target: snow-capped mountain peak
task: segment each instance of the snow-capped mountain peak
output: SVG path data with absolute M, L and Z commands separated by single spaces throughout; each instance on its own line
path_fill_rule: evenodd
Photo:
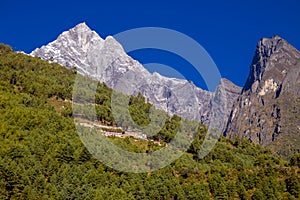
M 186 80 L 165 77 L 157 73 L 152 74 L 145 69 L 142 64 L 128 56 L 120 43 L 111 36 L 106 37 L 104 41 L 96 32 L 92 30 L 84 23 L 81 23 L 58 36 L 56 40 L 47 45 L 34 50 L 31 55 L 36 56 L 48 61 L 58 63 L 69 68 L 76 67 L 79 73 L 93 77 L 118 91 L 128 94 L 136 94 L 139 92 L 144 95 L 148 100 L 158 108 L 166 111 L 170 114 L 176 114 L 185 118 L 208 121 L 211 103 L 212 93 L 196 87 L 193 83 Z M 231 95 L 232 98 L 236 98 L 236 95 Z

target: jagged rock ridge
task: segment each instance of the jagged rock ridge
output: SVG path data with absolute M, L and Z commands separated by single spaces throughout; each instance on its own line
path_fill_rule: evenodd
M 90 29 L 84 22 L 69 30 L 64 32 L 54 41 L 45 46 L 34 50 L 31 55 L 36 56 L 49 61 L 58 63 L 69 68 L 75 67 L 79 73 L 93 77 L 98 80 L 105 83 L 110 87 L 126 94 L 132 94 L 136 95 L 140 91 L 148 100 L 158 108 L 166 111 L 170 114 L 176 114 L 185 118 L 188 118 L 209 123 L 209 118 L 212 101 L 214 94 L 197 87 L 191 82 L 184 80 L 164 77 L 157 73 L 150 73 L 137 61 L 128 56 L 124 51 L 122 47 L 113 37 L 109 36 L 103 39 L 95 32 Z M 242 89 L 227 80 L 223 79 L 220 83 L 219 90 L 225 89 L 227 100 L 227 107 L 226 114 L 229 115 L 232 104 Z
M 248 139 L 253 142 L 269 147 L 275 152 L 282 155 L 287 156 L 295 152 L 300 152 L 300 144 L 299 140 L 300 130 L 300 61 L 300 52 L 283 39 L 278 36 L 270 38 L 264 38 L 259 41 L 255 53 L 251 66 L 249 75 L 241 94 L 237 99 L 233 106 L 224 135 L 230 137 L 240 136 Z

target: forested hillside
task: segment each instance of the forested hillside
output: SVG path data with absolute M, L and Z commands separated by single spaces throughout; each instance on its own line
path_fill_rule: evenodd
M 0 199 L 258 199 L 300 199 L 300 155 L 296 154 L 288 161 L 282 159 L 271 154 L 269 150 L 240 139 L 229 140 L 221 137 L 212 152 L 202 160 L 197 159 L 197 154 L 206 132 L 205 126 L 197 132 L 197 136 L 186 154 L 169 166 L 157 171 L 139 174 L 119 172 L 106 166 L 91 156 L 77 134 L 72 116 L 72 93 L 76 70 L 69 70 L 56 64 L 52 64 L 24 54 L 13 52 L 9 46 L 0 45 L 0 194 Z M 115 125 L 110 108 L 110 97 L 112 90 L 101 83 L 95 94 L 97 117 L 102 124 Z M 144 102 L 144 98 L 140 95 L 131 98 L 130 112 L 134 120 L 141 125 L 146 125 L 150 120 L 147 114 L 150 105 Z M 128 150 L 136 152 L 151 151 L 160 148 L 149 141 L 139 141 L 129 138 L 124 139 L 110 138 L 113 142 Z M 174 116 L 168 118 L 168 122 L 158 135 L 152 138 L 167 141 L 173 139 L 180 117 Z

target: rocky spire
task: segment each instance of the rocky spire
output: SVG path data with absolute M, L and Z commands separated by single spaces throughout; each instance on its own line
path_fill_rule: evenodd
M 231 112 L 224 135 L 228 137 L 239 137 L 248 139 L 253 142 L 270 148 L 277 153 L 287 157 L 291 154 L 296 152 L 300 152 L 300 144 L 298 139 L 299 135 L 300 113 L 300 52 L 283 39 L 278 36 L 270 38 L 264 38 L 259 41 L 250 69 L 250 73 L 246 83 L 241 94 L 234 103 Z
M 276 35 L 271 38 L 263 38 L 258 42 L 252 62 L 248 78 L 244 86 L 243 91 L 247 91 L 247 90 L 251 89 L 252 84 L 256 81 L 260 81 L 264 72 L 270 69 L 268 68 L 272 65 L 268 65 L 268 61 L 269 61 L 271 57 L 275 57 L 279 54 L 283 53 L 284 52 L 293 52 L 290 50 L 298 51 L 293 47 L 288 43 L 288 42 L 277 35 Z

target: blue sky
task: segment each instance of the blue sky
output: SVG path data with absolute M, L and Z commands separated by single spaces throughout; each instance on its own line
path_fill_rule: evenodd
M 73 27 L 77 24 L 84 21 L 103 38 L 129 29 L 149 26 L 169 28 L 186 34 L 201 44 L 211 56 L 217 65 L 223 77 L 230 79 L 236 84 L 242 86 L 247 78 L 251 62 L 256 45 L 260 38 L 272 36 L 278 34 L 300 50 L 300 1 L 293 1 L 287 0 L 283 1 L 275 0 L 259 1 L 255 0 L 249 1 L 175 1 L 161 0 L 143 1 L 139 0 L 125 1 L 60 1 L 56 0 L 48 1 L 35 1 L 31 0 L 23 1 L 0 0 L 0 7 L 0 42 L 11 45 L 16 50 L 22 50 L 28 53 L 34 49 L 55 39 L 63 31 Z M 185 77 L 200 86 L 205 88 L 202 81 L 190 67 L 186 61 L 166 52 L 155 50 L 134 51 L 130 55 L 142 63 L 155 62 L 171 66 L 183 73 Z

